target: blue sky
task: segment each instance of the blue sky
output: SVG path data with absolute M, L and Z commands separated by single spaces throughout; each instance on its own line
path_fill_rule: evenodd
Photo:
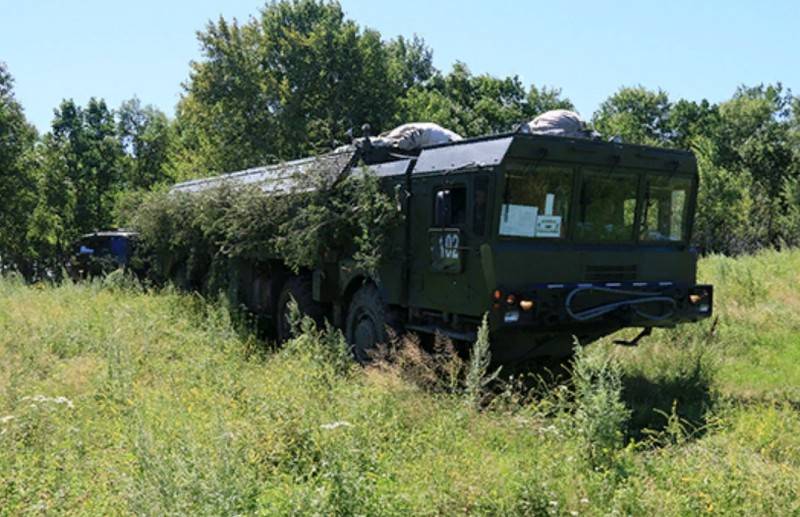
M 358 23 L 379 30 L 385 38 L 417 33 L 433 48 L 436 67 L 447 71 L 455 60 L 464 61 L 475 74 L 519 75 L 523 82 L 560 87 L 586 118 L 622 84 L 664 89 L 674 98 L 725 100 L 739 86 L 780 81 L 800 94 L 800 2 L 795 0 L 755 1 L 578 1 L 460 1 L 406 0 L 392 3 L 375 0 L 341 0 L 347 15 Z M 242 20 L 257 13 L 263 2 L 255 0 L 139 0 L 132 2 L 101 0 L 0 0 L 0 61 L 5 61 L 16 81 L 16 93 L 31 121 L 41 130 L 48 129 L 53 110 L 64 97 L 84 104 L 90 96 L 104 97 L 113 108 L 134 95 L 171 115 L 189 71 L 188 62 L 200 56 L 195 32 L 218 15 Z

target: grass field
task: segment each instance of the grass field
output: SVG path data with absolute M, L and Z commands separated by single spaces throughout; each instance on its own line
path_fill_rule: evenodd
M 362 369 L 345 360 L 336 334 L 304 333 L 279 351 L 270 351 L 234 326 L 226 310 L 192 296 L 167 292 L 149 293 L 94 284 L 30 288 L 12 279 L 0 280 L 0 514 L 363 515 L 800 515 L 800 251 L 770 252 L 737 259 L 711 257 L 702 261 L 700 277 L 716 286 L 717 321 L 657 333 L 637 348 L 621 348 L 602 342 L 581 353 L 574 377 L 527 392 L 507 387 L 480 411 L 459 390 L 432 389 L 402 367 Z

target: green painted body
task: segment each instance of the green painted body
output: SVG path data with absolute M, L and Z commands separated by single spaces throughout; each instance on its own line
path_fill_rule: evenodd
M 313 271 L 303 273 L 310 276 L 314 300 L 334 324 L 345 328 L 354 294 L 367 283 L 375 283 L 385 308 L 409 330 L 428 333 L 439 332 L 464 341 L 473 338 L 483 316 L 488 313 L 495 358 L 514 361 L 536 356 L 569 356 L 574 335 L 584 344 L 622 328 L 670 326 L 711 316 L 712 287 L 695 285 L 697 253 L 689 246 L 698 182 L 696 161 L 690 152 L 561 137 L 509 134 L 435 146 L 404 155 L 377 150 L 363 140 L 342 174 L 353 174 L 365 167 L 380 178 L 385 189 L 399 200 L 398 222 L 377 277 L 359 271 L 344 250 L 335 250 Z M 275 301 L 291 273 L 274 260 L 241 266 L 238 287 L 252 311 L 276 317 Z M 179 190 L 199 189 L 210 181 L 202 180 L 175 186 Z M 282 175 L 279 169 L 266 169 L 263 174 Z
M 543 136 L 519 135 L 509 137 L 510 143 L 498 163 L 452 169 L 445 155 L 441 170 L 416 171 L 413 162 L 409 174 L 385 178 L 387 190 L 407 189 L 404 223 L 393 238 L 395 252 L 380 271 L 379 282 L 387 303 L 402 308 L 411 328 L 436 329 L 454 336 L 470 336 L 484 314 L 489 313 L 496 351 L 513 358 L 525 355 L 566 355 L 571 351 L 574 334 L 585 343 L 625 327 L 670 326 L 711 316 L 710 287 L 705 287 L 709 297 L 707 310 L 701 311 L 689 304 L 686 297 L 695 286 L 697 253 L 689 245 L 697 192 L 697 167 L 692 153 L 638 146 Z M 599 242 L 575 237 L 582 176 L 599 171 L 611 179 L 633 177 L 636 187 L 635 227 L 640 225 L 649 177 L 684 178 L 691 185 L 687 195 L 683 238 L 675 242 L 646 242 L 637 232 L 626 242 Z M 523 164 L 531 176 L 548 167 L 572 172 L 572 195 L 563 239 L 504 236 L 499 233 L 508 173 Z M 672 315 L 656 322 L 624 311 L 585 322 L 575 321 L 561 310 L 570 291 L 585 284 L 646 291 L 653 286 L 677 301 Z M 440 189 L 462 189 L 466 189 L 466 215 L 462 224 L 442 226 L 435 221 L 435 194 Z M 443 264 L 435 245 L 442 234 L 458 235 L 457 258 Z M 353 279 L 346 264 L 340 266 L 337 299 L 345 301 Z M 506 303 L 506 294 L 513 294 L 516 300 L 531 299 L 536 307 L 528 313 Z M 606 302 L 604 293 L 586 293 L 583 306 Z M 476 190 L 485 190 L 488 195 L 484 207 L 475 206 Z M 474 221 L 485 210 L 485 228 L 483 234 L 476 232 Z M 513 323 L 504 321 L 508 310 L 518 310 L 521 318 Z M 456 155 L 459 146 L 470 145 L 471 141 L 439 147 Z M 492 297 L 497 289 L 503 294 L 499 304 Z

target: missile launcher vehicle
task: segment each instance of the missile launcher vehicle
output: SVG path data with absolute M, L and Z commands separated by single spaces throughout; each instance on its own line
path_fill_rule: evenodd
M 401 222 L 391 236 L 393 252 L 384 258 L 376 275 L 359 270 L 344 252 L 318 258 L 318 267 L 294 274 L 275 257 L 241 265 L 238 277 L 240 295 L 249 309 L 274 321 L 279 337 L 286 337 L 286 307 L 293 296 L 302 311 L 318 319 L 326 318 L 343 330 L 358 359 L 365 360 L 374 346 L 387 338 L 387 329 L 448 336 L 456 340 L 473 340 L 484 315 L 488 314 L 493 358 L 504 363 L 539 357 L 561 358 L 572 354 L 574 338 L 585 344 L 625 328 L 642 329 L 631 345 L 654 329 L 702 320 L 712 315 L 713 286 L 696 284 L 697 251 L 690 246 L 698 186 L 697 166 L 693 153 L 589 138 L 521 132 L 458 140 L 412 148 L 366 138 L 326 155 L 174 185 L 172 192 L 196 192 L 226 183 L 258 186 L 272 195 L 281 195 L 309 168 L 324 172 L 332 182 L 348 174 L 376 174 L 385 190 L 398 197 Z

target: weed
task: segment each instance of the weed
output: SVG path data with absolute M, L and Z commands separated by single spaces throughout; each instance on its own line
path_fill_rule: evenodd
M 572 422 L 575 434 L 582 444 L 585 459 L 594 468 L 608 468 L 613 465 L 617 452 L 623 446 L 624 433 L 631 413 L 622 400 L 622 377 L 620 364 L 612 358 L 608 358 L 587 351 L 575 340 L 575 357 L 573 369 L 573 380 L 575 392 L 575 408 Z
M 490 373 L 489 369 L 491 361 L 488 320 L 488 315 L 484 315 L 481 325 L 478 330 L 477 338 L 471 350 L 469 364 L 465 381 L 465 395 L 466 399 L 473 407 L 478 408 L 481 406 L 486 394 L 486 390 L 490 383 L 497 379 L 500 372 L 500 368 Z

